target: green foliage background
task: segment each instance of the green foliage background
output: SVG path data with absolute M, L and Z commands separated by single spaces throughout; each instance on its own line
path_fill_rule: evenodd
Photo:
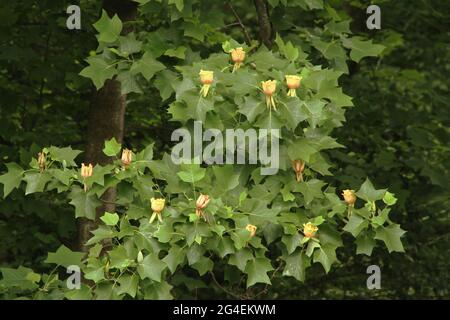
M 449 297 L 449 160 L 449 93 L 450 49 L 448 44 L 450 5 L 443 2 L 419 1 L 413 7 L 408 1 L 379 1 L 382 11 L 382 30 L 370 31 L 365 28 L 365 1 L 296 1 L 270 0 L 271 21 L 278 34 L 272 54 L 260 49 L 247 57 L 257 65 L 278 65 L 278 70 L 290 69 L 283 61 L 296 60 L 295 70 L 321 65 L 343 73 L 338 86 L 331 86 L 322 98 L 334 100 L 346 107 L 332 116 L 319 114 L 308 122 L 314 121 L 346 149 L 330 149 L 323 153 L 325 163 L 333 164 L 322 180 L 337 189 L 358 189 L 368 176 L 376 187 L 387 187 L 398 199 L 389 218 L 408 230 L 403 239 L 405 254 L 389 253 L 385 247 L 376 246 L 371 256 L 356 254 L 356 245 L 351 234 L 343 234 L 343 241 L 349 244 L 336 250 L 337 266 L 326 273 L 318 262 L 309 267 L 305 281 L 273 275 L 272 286 L 259 285 L 250 291 L 229 289 L 240 298 L 445 298 Z M 35 164 L 36 155 L 45 147 L 57 146 L 61 149 L 48 149 L 61 167 L 74 167 L 64 179 L 77 172 L 75 167 L 82 162 L 82 156 L 68 148 L 83 150 L 86 143 L 87 114 L 93 86 L 101 87 L 105 79 L 117 75 L 128 98 L 124 145 L 136 151 L 140 159 L 147 159 L 150 152 L 146 147 L 153 143 L 154 159 L 160 159 L 171 147 L 171 131 L 190 117 L 174 100 L 186 93 L 178 73 L 195 83 L 199 65 L 220 69 L 228 63 L 221 44 L 232 39 L 244 44 L 245 37 L 232 12 L 221 4 L 204 1 L 140 1 L 139 18 L 133 23 L 134 34 L 118 41 L 118 21 L 101 15 L 101 4 L 82 0 L 82 31 L 70 31 L 65 28 L 67 1 L 28 1 L 0 3 L 0 146 L 1 172 L 21 171 L 8 163 L 14 162 L 26 170 Z M 51 275 L 55 263 L 63 266 L 80 263 L 82 256 L 67 249 L 74 247 L 76 235 L 75 217 L 85 213 L 75 212 L 66 195 L 54 191 L 41 193 L 45 188 L 31 177 L 7 195 L 4 187 L 0 203 L 0 265 L 3 279 L 0 283 L 0 297 L 5 298 L 25 297 L 58 299 L 64 297 L 64 292 L 54 289 L 61 285 Z M 171 295 L 177 298 L 236 298 L 191 269 L 183 272 L 171 282 Z M 252 39 L 257 41 L 259 31 L 255 9 L 249 1 L 232 1 Z M 372 264 L 380 265 L 382 272 L 382 290 L 367 290 L 365 269 Z M 169 298 L 169 287 L 148 281 L 142 285 L 150 287 L 145 298 Z M 137 271 L 150 279 L 158 278 L 158 259 L 148 254 L 152 269 Z M 93 250 L 90 269 L 94 280 L 104 265 L 93 268 L 100 253 Z M 70 197 L 73 204 L 84 200 L 82 191 L 74 188 Z M 217 263 L 219 283 L 226 280 L 233 271 L 225 271 Z M 120 287 L 134 288 L 135 277 L 123 278 Z M 78 296 L 66 294 L 66 298 L 87 298 L 90 294 L 84 286 Z M 117 61 L 116 67 L 102 73 L 105 62 Z M 110 297 L 108 291 L 99 287 L 96 297 Z M 153 193 L 141 188 L 141 203 Z M 5 187 L 13 176 L 2 175 L 0 181 Z M 261 67 L 264 77 L 280 76 Z M 352 97 L 353 108 L 346 104 L 347 95 Z M 274 266 L 259 265 L 268 272 Z M 136 296 L 131 289 L 127 294 L 128 298 Z M 324 83 L 332 77 L 331 73 L 325 76 Z M 290 116 L 280 122 L 289 123 Z M 309 172 L 313 179 L 318 173 Z

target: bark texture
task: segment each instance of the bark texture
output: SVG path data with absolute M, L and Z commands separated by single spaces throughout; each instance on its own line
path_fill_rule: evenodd
M 105 140 L 110 140 L 113 136 L 120 144 L 123 140 L 124 132 L 124 121 L 126 105 L 126 96 L 121 94 L 121 85 L 118 81 L 114 80 L 107 80 L 103 88 L 93 93 L 90 107 L 87 134 L 87 141 L 85 157 L 85 163 L 88 163 L 104 165 L 112 162 L 113 158 L 105 156 L 102 151 Z M 111 212 L 115 212 L 116 188 L 110 188 L 102 195 L 101 199 L 104 204 L 97 209 L 96 221 L 80 218 L 78 222 L 78 250 L 86 252 L 88 249 L 86 243 L 92 235 L 91 231 L 97 227 L 99 218 L 106 211 Z M 116 13 L 122 21 L 130 21 L 135 19 L 137 14 L 137 3 L 126 0 L 103 0 L 103 7 L 111 17 Z M 132 29 L 130 26 L 123 29 L 122 34 L 128 34 Z

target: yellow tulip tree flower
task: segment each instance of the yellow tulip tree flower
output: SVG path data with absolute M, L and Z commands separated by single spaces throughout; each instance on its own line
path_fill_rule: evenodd
M 85 192 L 87 192 L 88 188 L 86 183 L 86 179 L 92 176 L 93 174 L 93 168 L 92 164 L 86 165 L 83 162 L 82 164 L 81 171 L 81 175 L 83 179 L 84 189 Z
M 124 149 L 122 152 L 121 160 L 124 167 L 126 168 L 131 164 L 132 160 L 133 153 L 132 151 L 128 149 Z
M 233 69 L 233 73 L 234 72 L 241 67 L 242 64 L 245 59 L 246 53 L 243 49 L 242 47 L 237 47 L 239 48 L 232 49 L 230 53 L 231 53 L 231 58 L 234 63 Z
M 318 230 L 318 227 L 314 225 L 310 222 L 303 224 L 303 228 L 304 226 L 303 232 L 305 237 L 309 238 L 313 237 Z
M 206 221 L 206 219 L 204 216 L 204 210 L 208 205 L 210 201 L 210 197 L 208 195 L 204 194 L 200 194 L 196 202 L 196 214 L 198 218 L 203 217 Z
M 38 155 L 38 163 L 39 169 L 41 173 L 45 170 L 46 166 L 46 157 L 44 153 L 45 152 L 39 152 Z
M 353 207 L 356 201 L 356 197 L 355 192 L 354 190 L 346 189 L 347 190 L 343 190 L 342 195 L 344 199 L 344 200 L 349 206 Z
M 276 105 L 273 96 L 276 90 L 276 86 L 277 82 L 276 80 L 268 80 L 266 81 L 262 81 L 261 84 L 263 91 L 266 96 L 266 104 L 269 109 L 272 108 L 276 111 Z
M 206 97 L 207 96 L 212 83 L 213 83 L 214 77 L 214 71 L 200 70 L 199 74 L 200 78 L 200 81 L 202 84 L 203 85 L 200 91 L 200 94 L 204 97 Z
M 246 226 L 246 230 L 250 232 L 250 237 L 254 237 L 256 233 L 257 227 L 251 224 L 249 224 Z
M 296 90 L 297 89 L 300 87 L 300 84 L 302 77 L 295 75 L 286 75 L 285 77 L 287 85 L 289 89 L 287 95 L 290 97 L 297 97 Z
M 161 198 L 156 198 L 158 199 L 152 198 L 151 199 L 151 207 L 153 211 L 153 213 L 150 219 L 149 223 L 151 223 L 155 220 L 156 216 L 161 223 L 162 221 L 162 216 L 161 214 L 165 206 L 165 199 Z

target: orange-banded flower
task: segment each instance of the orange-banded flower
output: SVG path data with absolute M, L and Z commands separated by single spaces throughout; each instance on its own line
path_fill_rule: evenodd
M 296 181 L 298 182 L 303 181 L 303 172 L 305 168 L 305 162 L 302 160 L 296 160 L 292 161 L 293 168 L 295 172 L 296 176 Z
M 121 159 L 122 163 L 125 168 L 129 166 L 131 164 L 132 160 L 133 152 L 131 150 L 127 149 L 123 149 Z
M 200 81 L 202 84 L 203 85 L 200 91 L 200 94 L 204 97 L 206 97 L 207 96 L 212 83 L 213 83 L 214 79 L 214 71 L 200 70 L 199 74 L 200 78 Z
M 356 201 L 356 197 L 355 192 L 354 190 L 346 189 L 347 190 L 343 190 L 342 195 L 344 199 L 344 200 L 349 206 L 353 207 Z
M 162 216 L 161 214 L 164 209 L 165 205 L 165 199 L 161 198 L 156 198 L 158 199 L 152 198 L 151 199 L 151 207 L 153 211 L 153 213 L 150 219 L 149 223 L 151 223 L 155 220 L 156 216 L 161 223 L 162 221 Z
M 276 105 L 273 96 L 276 90 L 276 86 L 277 82 L 276 80 L 268 80 L 266 81 L 262 81 L 261 84 L 263 91 L 266 96 L 266 104 L 269 109 L 272 108 L 276 111 Z
M 286 75 L 285 77 L 287 85 L 289 89 L 287 95 L 290 97 L 296 97 L 296 88 L 297 90 L 300 86 L 300 84 L 302 77 L 295 75 Z
M 204 194 L 200 194 L 196 202 L 196 213 L 197 217 L 205 216 L 203 216 L 203 211 L 208 205 L 210 201 L 210 197 L 208 195 Z
M 255 225 L 249 224 L 246 226 L 246 230 L 250 232 L 250 236 L 253 237 L 255 236 L 257 228 Z
M 92 164 L 86 165 L 83 162 L 82 164 L 81 171 L 81 175 L 83 179 L 84 183 L 84 191 L 87 192 L 88 188 L 87 184 L 86 184 L 85 180 L 93 175 L 93 168 Z
M 318 227 L 314 225 L 310 222 L 303 224 L 303 228 L 304 226 L 303 232 L 305 237 L 309 238 L 313 237 L 318 230 Z
M 38 155 L 38 165 L 41 173 L 45 170 L 46 166 L 46 157 L 44 153 L 45 152 L 39 152 Z
M 234 63 L 233 69 L 233 73 L 234 72 L 241 67 L 242 64 L 245 59 L 246 53 L 243 49 L 242 47 L 237 47 L 239 48 L 232 49 L 230 53 L 231 53 L 231 58 Z

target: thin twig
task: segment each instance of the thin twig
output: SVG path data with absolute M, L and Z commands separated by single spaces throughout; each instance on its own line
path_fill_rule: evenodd
M 226 289 L 221 285 L 220 284 L 215 277 L 214 273 L 210 271 L 209 272 L 209 273 L 211 276 L 216 285 L 220 288 L 226 293 L 232 296 L 237 299 L 240 299 L 240 296 L 233 293 Z
M 230 9 L 233 13 L 236 18 L 238 23 L 241 27 L 243 31 L 245 38 L 246 43 L 249 45 L 251 45 L 251 39 L 247 30 L 245 26 L 237 13 L 234 8 L 229 1 L 227 4 Z

